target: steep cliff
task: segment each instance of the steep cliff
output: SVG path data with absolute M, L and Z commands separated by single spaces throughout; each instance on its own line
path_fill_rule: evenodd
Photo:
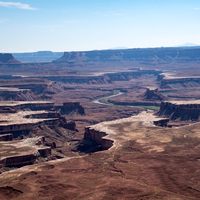
M 200 87 L 200 76 L 192 75 L 194 76 L 187 75 L 187 73 L 184 74 L 184 76 L 181 76 L 174 73 L 162 73 L 158 75 L 157 80 L 160 81 L 160 87 L 163 88 L 169 88 L 174 89 L 185 88 Z
M 65 52 L 63 56 L 59 59 L 52 62 L 73 62 L 102 61 L 131 61 L 135 60 L 144 61 L 167 60 L 167 61 L 174 60 L 200 60 L 200 48 L 183 48 L 176 47 L 178 48 L 139 48 L 135 49 L 113 50 L 102 50 L 75 52 Z
M 13 139 L 13 135 L 11 134 L 2 134 L 4 135 L 0 135 L 0 141 L 12 141 Z
M 163 116 L 168 117 L 172 120 L 179 120 L 183 121 L 186 120 L 199 121 L 200 113 L 200 101 L 198 100 L 194 101 L 176 101 L 166 102 L 166 101 L 161 103 L 160 109 L 157 114 L 160 116 Z
M 40 156 L 47 156 L 51 155 L 51 148 L 49 147 L 45 147 L 44 145 L 45 139 L 42 135 L 42 137 L 28 138 L 23 140 L 13 141 L 0 142 L 1 143 L 0 148 L 1 152 L 0 157 L 0 167 L 11 166 L 23 165 L 30 164 L 36 161 L 36 159 Z
M 107 133 L 102 131 L 96 130 L 90 127 L 86 127 L 85 130 L 84 137 L 85 139 L 89 139 L 94 141 L 98 144 L 101 145 L 101 149 L 104 150 L 108 150 L 111 146 L 112 148 L 112 146 L 114 142 L 114 140 L 104 138 L 104 136 L 108 135 Z

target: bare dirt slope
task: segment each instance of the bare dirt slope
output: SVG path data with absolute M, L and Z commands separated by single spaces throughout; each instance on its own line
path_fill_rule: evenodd
M 91 154 L 86 156 L 71 159 L 67 161 L 62 161 L 58 163 L 52 162 L 51 163 L 26 167 L 20 170 L 7 173 L 1 175 L 1 181 L 0 194 L 2 199 L 37 199 L 41 200 L 52 199 L 145 199 L 151 200 L 158 199 L 177 199 L 190 200 L 200 198 L 200 169 L 199 156 L 200 150 L 199 146 L 200 142 L 199 133 L 200 124 L 198 123 L 188 126 L 176 128 L 166 128 L 150 126 L 145 126 L 141 121 L 121 122 L 120 123 L 110 124 L 108 128 L 115 132 L 120 145 L 110 150 Z

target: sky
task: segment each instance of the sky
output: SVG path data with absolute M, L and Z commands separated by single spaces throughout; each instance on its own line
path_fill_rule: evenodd
M 119 47 L 135 48 L 158 47 L 162 47 L 176 46 L 187 43 L 192 43 L 200 45 L 200 0 L 12 0 L 8 1 L 4 0 L 0 1 L 0 53 L 34 52 L 39 51 L 52 51 L 56 52 L 71 51 L 81 51 L 107 49 Z

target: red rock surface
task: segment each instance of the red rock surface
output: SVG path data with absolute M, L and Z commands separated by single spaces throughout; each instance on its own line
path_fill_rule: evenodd
M 150 200 L 159 199 L 172 199 L 191 200 L 200 198 L 200 188 L 199 184 L 200 178 L 199 147 L 200 139 L 189 135 L 189 131 L 193 132 L 198 129 L 200 125 L 198 124 L 177 129 L 165 129 L 164 132 L 170 134 L 171 131 L 180 133 L 166 144 L 158 142 L 151 145 L 164 145 L 164 151 L 149 151 L 148 147 L 134 140 L 130 140 L 126 142 L 118 149 L 95 153 L 85 156 L 71 159 L 67 161 L 56 163 L 41 164 L 33 167 L 30 166 L 18 171 L 2 174 L 0 178 L 1 182 L 0 193 L 2 199 L 36 199 L 40 200 L 47 199 L 114 199 L 146 199 Z M 188 134 L 185 138 L 181 133 Z M 122 127 L 125 128 L 126 124 Z

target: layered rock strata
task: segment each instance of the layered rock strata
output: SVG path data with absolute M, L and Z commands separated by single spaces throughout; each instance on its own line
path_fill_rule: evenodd
M 37 125 L 59 125 L 65 128 L 71 129 L 72 130 L 76 130 L 76 126 L 75 122 L 71 121 L 67 121 L 66 118 L 61 115 L 60 110 L 62 114 L 77 110 L 81 114 L 85 113 L 84 109 L 79 102 L 68 102 L 63 104 L 63 106 L 54 106 L 54 103 L 50 102 L 41 101 L 29 102 L 21 101 L 23 102 L 19 102 L 11 101 L 13 102 L 6 101 L 4 102 L 0 102 L 0 134 L 13 132 L 14 137 L 19 137 L 19 132 L 28 131 L 32 129 Z M 32 111 L 26 111 L 30 109 Z
M 23 165 L 30 164 L 34 162 L 40 156 L 47 156 L 51 155 L 51 149 L 52 148 L 43 146 L 45 139 L 44 137 L 37 137 L 33 138 L 30 138 L 18 141 L 12 141 L 0 142 L 0 165 L 1 167 Z
M 0 135 L 0 141 L 12 141 L 13 139 L 13 134 L 2 134 L 4 135 Z
M 200 113 L 200 100 L 195 100 L 193 101 L 172 101 L 168 102 L 166 101 L 161 103 L 160 109 L 157 114 L 160 116 L 164 116 L 168 117 L 172 120 L 179 120 L 183 121 L 186 120 L 199 121 Z
M 90 128 L 92 127 L 86 127 L 85 130 L 84 137 L 85 139 L 89 139 L 95 141 L 97 144 L 101 145 L 102 150 L 106 150 L 110 148 L 111 147 L 112 147 L 114 141 L 111 141 L 113 140 L 102 138 L 107 135 L 109 135 L 105 132 L 100 131 Z
M 18 132 L 21 131 L 21 132 L 27 130 L 27 131 L 33 129 L 35 125 L 44 124 L 59 124 L 60 119 L 59 121 L 60 114 L 55 112 L 39 111 L 19 111 L 21 112 L 14 113 L 0 114 L 0 134 L 12 132 L 14 136 L 14 137 L 18 136 Z
M 160 83 L 160 87 L 163 88 L 179 88 L 196 87 L 200 87 L 200 76 L 189 76 L 184 77 L 176 76 L 176 74 L 167 73 L 163 73 L 159 75 L 158 76 L 157 80 L 161 81 Z
M 2 110 L 9 107 L 10 108 L 17 110 L 21 109 L 28 108 L 32 110 L 49 110 L 53 108 L 54 107 L 54 103 L 53 102 L 45 101 L 3 101 L 1 102 L 0 100 L 0 110 Z

